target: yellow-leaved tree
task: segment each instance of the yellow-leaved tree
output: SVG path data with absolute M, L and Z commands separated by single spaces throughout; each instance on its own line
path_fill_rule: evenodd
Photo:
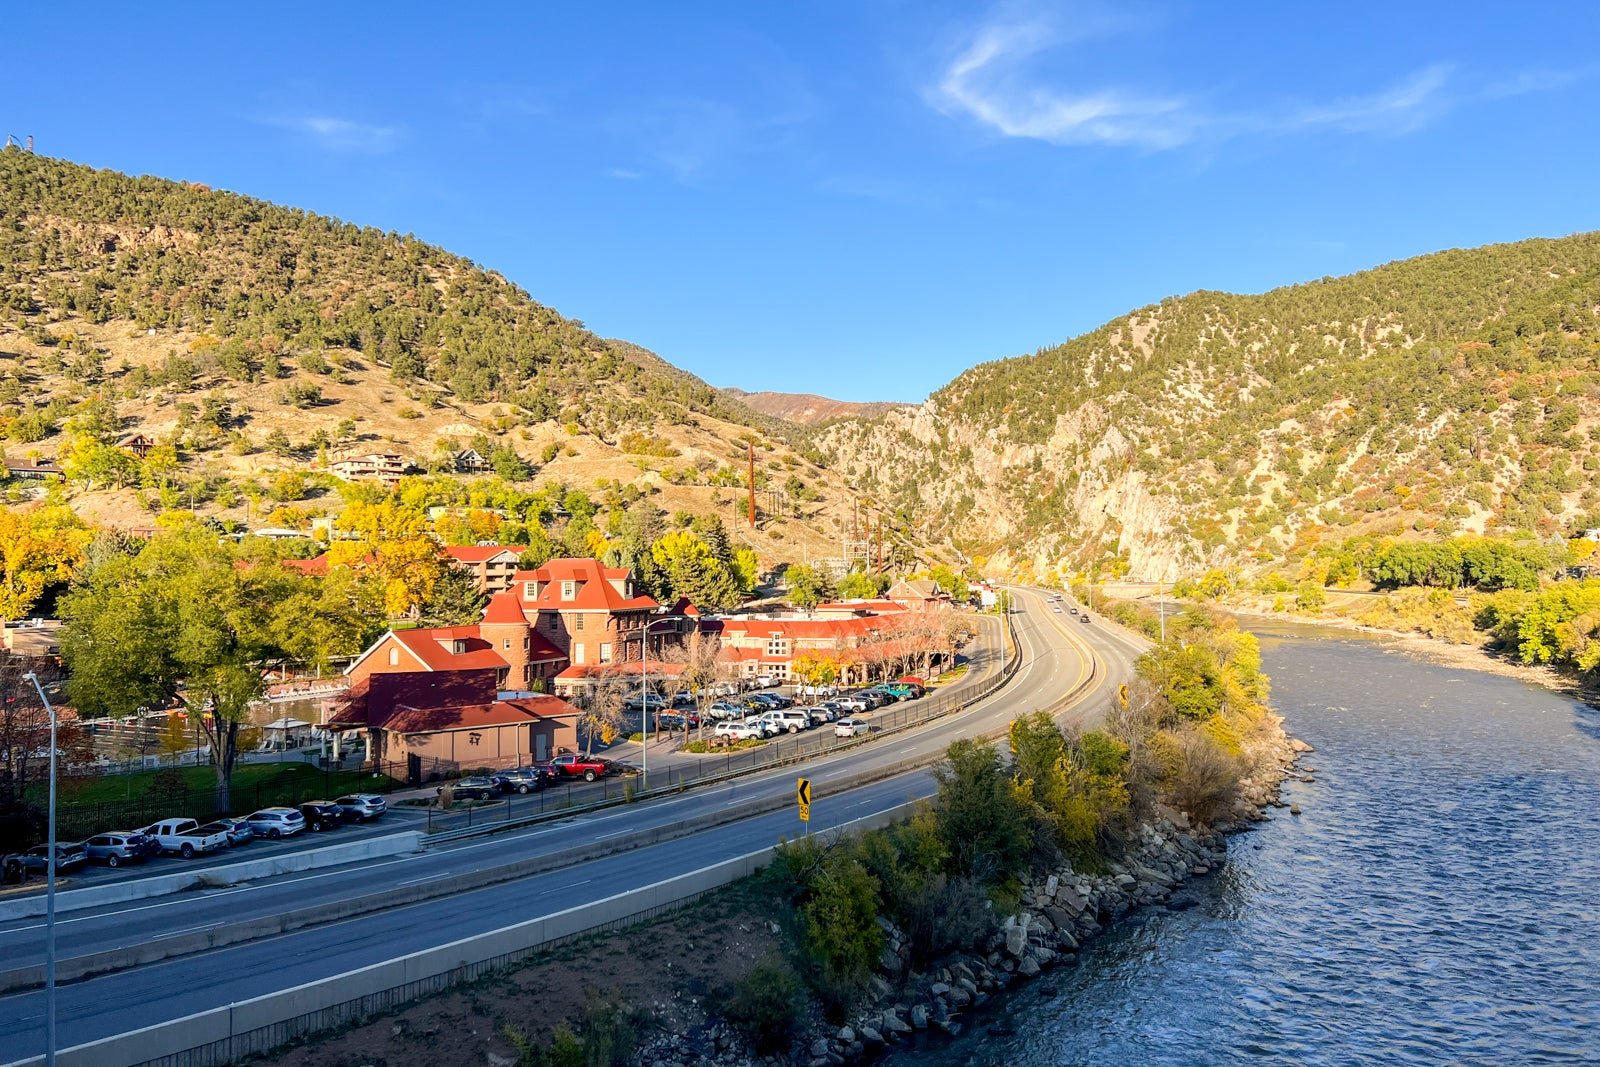
M 431 534 L 423 511 L 387 500 L 375 503 L 352 503 L 334 524 L 339 531 L 355 535 L 350 539 L 335 542 L 328 551 L 329 567 L 346 566 L 380 583 L 385 611 L 389 616 L 417 616 L 445 570 L 440 547 Z
M 46 506 L 19 510 L 0 511 L 0 566 L 4 567 L 0 580 L 0 618 L 25 618 L 47 586 L 68 581 L 83 559 L 84 550 L 92 537 L 90 527 L 67 507 Z

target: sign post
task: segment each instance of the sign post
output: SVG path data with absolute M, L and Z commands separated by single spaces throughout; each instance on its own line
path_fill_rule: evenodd
M 806 778 L 799 778 L 797 788 L 797 800 L 800 820 L 809 823 L 811 799 L 810 780 Z

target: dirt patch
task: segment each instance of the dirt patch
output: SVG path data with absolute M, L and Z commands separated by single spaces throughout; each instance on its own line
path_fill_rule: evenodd
M 575 1024 L 590 997 L 615 993 L 623 1004 L 643 1011 L 650 1019 L 640 1036 L 642 1045 L 659 1031 L 688 1036 L 705 1027 L 710 1017 L 705 1006 L 758 961 L 780 952 L 781 940 L 766 917 L 773 907 L 758 883 L 745 882 L 728 887 L 685 910 L 614 934 L 582 939 L 533 960 L 518 968 L 431 998 L 353 1028 L 287 1049 L 268 1059 L 285 1067 L 489 1067 L 515 1062 L 518 1053 L 505 1031 L 512 1027 L 546 1048 L 557 1023 Z

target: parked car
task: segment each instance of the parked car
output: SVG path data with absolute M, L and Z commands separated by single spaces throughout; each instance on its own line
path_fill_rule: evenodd
M 221 850 L 229 846 L 227 833 L 216 831 L 203 831 L 197 820 L 182 818 L 168 818 L 144 827 L 140 832 L 153 838 L 164 853 L 178 854 L 187 859 L 199 854 Z
M 339 828 L 347 822 L 346 809 L 329 800 L 314 800 L 299 804 L 299 810 L 306 822 L 307 828 L 314 832 L 325 831 Z
M 580 777 L 589 782 L 616 773 L 631 773 L 630 769 L 602 758 L 588 758 L 572 753 L 563 753 L 551 760 L 547 765 L 564 778 Z
M 502 793 L 525 794 L 540 790 L 546 782 L 545 776 L 533 768 L 514 768 L 491 776 Z
M 872 704 L 866 698 L 858 694 L 850 694 L 836 698 L 832 702 L 844 710 L 857 712 L 871 710 Z
M 667 710 L 671 705 L 668 700 L 657 693 L 652 692 L 645 694 L 633 694 L 624 699 L 624 707 L 629 710 L 637 711 L 646 709 L 656 711 Z
M 81 843 L 68 843 L 58 842 L 55 847 L 55 870 L 58 875 L 78 869 L 86 864 L 88 857 L 84 847 Z M 24 869 L 31 873 L 48 874 L 50 852 L 48 844 L 35 846 L 21 855 Z
M 387 812 L 387 802 L 383 796 L 376 794 L 359 793 L 338 797 L 334 802 L 354 815 L 354 821 L 367 821 L 379 818 Z
M 831 697 L 837 694 L 839 690 L 835 685 L 829 684 L 811 685 L 801 684 L 796 686 L 794 691 L 796 696 L 815 697 Z
M 772 721 L 778 724 L 780 729 L 785 730 L 790 733 L 797 733 L 803 730 L 812 728 L 812 721 L 804 710 L 791 708 L 779 710 L 769 713 L 772 717 Z
M 743 720 L 744 724 L 758 730 L 763 740 L 774 736 L 783 731 L 775 719 L 776 711 L 767 711 L 755 716 L 750 717 Z
M 142 862 L 151 855 L 150 839 L 135 831 L 119 831 L 95 835 L 83 843 L 87 859 L 105 863 L 109 867 L 117 867 L 125 863 Z
M 868 734 L 871 728 L 870 722 L 864 718 L 856 717 L 849 717 L 838 720 L 834 725 L 835 736 L 842 738 L 851 738 Z
M 831 709 L 821 705 L 814 705 L 797 709 L 808 716 L 812 726 L 819 726 L 832 721 L 839 716 Z
M 911 700 L 920 699 L 924 694 L 925 690 L 919 685 L 912 683 L 897 683 L 886 687 L 886 690 L 900 700 Z
M 307 828 L 304 816 L 296 809 L 285 807 L 272 807 L 263 809 L 244 817 L 243 821 L 258 836 L 275 840 L 298 833 Z
M 759 726 L 750 722 L 726 720 L 717 724 L 713 731 L 713 737 L 728 738 L 737 741 L 761 738 L 765 735 Z
M 753 680 L 753 684 L 758 688 L 769 688 L 777 685 L 779 683 L 775 675 L 765 673 L 756 675 Z
M 248 825 L 241 820 L 230 818 L 223 818 L 207 824 L 201 829 L 213 832 L 221 832 L 227 835 L 230 847 L 249 843 L 255 839 L 255 833 Z
M 453 783 L 448 783 L 437 788 L 436 792 L 442 795 L 447 788 L 451 790 L 452 798 L 456 800 L 472 800 L 489 799 L 498 793 L 498 786 L 491 778 L 474 776 L 461 778 Z
M 710 706 L 708 711 L 712 718 L 720 720 L 742 717 L 746 709 L 729 701 L 719 701 Z

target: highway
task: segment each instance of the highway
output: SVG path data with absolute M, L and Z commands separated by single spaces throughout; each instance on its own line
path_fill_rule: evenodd
M 632 834 L 758 800 L 792 797 L 797 774 L 812 779 L 816 795 L 809 830 L 815 834 L 936 791 L 931 775 L 922 769 L 828 796 L 828 783 L 940 753 L 956 738 L 999 734 L 1017 714 L 1043 709 L 1057 710 L 1063 721 L 1086 726 L 1104 715 L 1116 685 L 1127 679 L 1143 643 L 1097 618 L 1086 626 L 1064 611 L 1056 614 L 1037 591 L 1018 589 L 1016 624 L 1024 664 L 1005 690 L 965 711 L 910 731 L 814 761 L 660 799 L 566 819 L 534 829 L 453 843 L 417 853 L 201 892 L 71 913 L 57 922 L 60 958 L 228 925 L 398 887 L 448 880 L 472 872 L 569 849 L 593 849 L 596 858 L 534 876 L 62 985 L 58 991 L 59 1042 L 66 1047 L 297 985 L 652 883 L 769 846 L 803 831 L 792 807 L 644 848 L 610 852 Z M 0 996 L 0 1039 L 12 1060 L 44 1051 L 43 991 Z M 36 918 L 0 925 L 0 959 L 8 969 L 43 960 L 43 923 Z M 981 650 L 973 655 L 973 672 L 996 669 L 994 652 Z M 1070 707 L 1058 709 L 1062 696 L 1088 684 Z

